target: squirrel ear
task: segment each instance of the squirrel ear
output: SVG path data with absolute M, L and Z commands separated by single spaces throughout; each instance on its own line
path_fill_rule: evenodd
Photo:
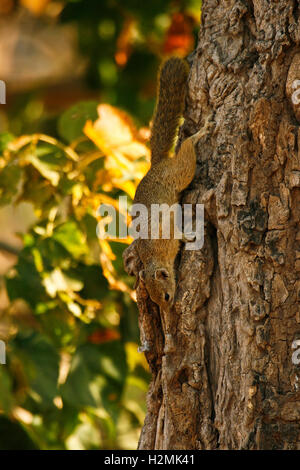
M 140 272 L 139 270 L 139 277 L 141 281 L 145 282 L 145 270 L 141 270 Z
M 164 268 L 160 268 L 155 271 L 155 279 L 160 280 L 164 280 L 168 278 L 169 276 L 169 272 Z

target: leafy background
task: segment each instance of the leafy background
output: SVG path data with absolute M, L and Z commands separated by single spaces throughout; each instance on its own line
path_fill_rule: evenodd
M 197 0 L 154 0 L 148 3 L 137 0 L 73 0 L 65 1 L 43 0 L 2 0 L 0 7 L 0 51 L 1 55 L 0 76 L 7 83 L 7 105 L 0 105 L 0 272 L 1 276 L 0 315 L 0 339 L 6 342 L 7 363 L 0 366 L 0 449 L 135 449 L 145 414 L 145 397 L 149 380 L 149 372 L 144 356 L 137 352 L 139 337 L 133 280 L 127 277 L 122 266 L 122 251 L 131 240 L 99 240 L 96 234 L 97 223 L 103 228 L 108 220 L 97 215 L 99 204 L 112 204 L 122 214 L 117 197 L 126 195 L 132 201 L 136 186 L 149 167 L 149 124 L 154 106 L 157 69 L 161 59 L 171 54 L 186 56 L 193 50 L 200 18 L 201 1 Z

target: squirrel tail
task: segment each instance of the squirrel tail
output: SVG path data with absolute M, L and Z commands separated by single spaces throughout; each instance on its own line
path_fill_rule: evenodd
M 159 72 L 157 99 L 157 103 L 153 118 L 150 142 L 152 157 L 152 163 L 155 163 L 167 157 L 169 152 L 173 145 L 179 121 L 184 109 L 185 95 L 186 90 L 185 87 L 187 81 L 189 70 L 188 63 L 183 59 L 172 57 L 162 63 Z

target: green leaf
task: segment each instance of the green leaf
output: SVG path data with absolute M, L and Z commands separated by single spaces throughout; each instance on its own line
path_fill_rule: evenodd
M 54 197 L 54 192 L 55 188 L 44 178 L 39 178 L 37 181 L 36 174 L 36 169 L 32 166 L 28 166 L 24 168 L 24 182 L 22 190 L 20 197 L 20 201 L 27 201 L 32 203 L 35 209 L 41 209 L 45 211 L 54 205 L 57 205 L 57 201 Z
M 41 298 L 45 297 L 45 290 L 42 284 L 42 280 L 36 268 L 30 255 L 28 257 L 28 248 L 25 248 L 21 253 L 18 260 L 18 263 L 15 267 L 13 272 L 8 274 L 6 278 L 6 285 L 9 298 L 13 300 L 21 298 L 28 302 L 31 307 L 34 308 L 36 304 Z
M 27 381 L 30 387 L 29 394 L 33 400 L 37 402 L 41 408 L 49 408 L 53 407 L 53 400 L 58 394 L 57 381 L 58 383 L 59 361 L 59 356 L 52 344 L 40 333 L 31 333 L 29 334 L 20 334 L 13 340 L 12 346 L 15 354 L 18 358 L 23 367 L 23 372 L 26 376 Z
M 18 190 L 18 185 L 20 181 L 22 173 L 21 168 L 14 164 L 9 164 L 0 171 L 0 206 L 3 205 L 9 204 L 16 195 Z
M 17 422 L 11 420 L 5 416 L 0 416 L 0 450 L 38 450 L 37 446 L 32 440 L 21 424 Z
M 58 348 L 64 347 L 68 345 L 72 345 L 72 343 L 78 332 L 77 326 L 75 322 L 70 321 L 70 316 L 68 312 L 56 307 L 55 309 L 51 310 L 51 303 L 47 304 L 39 304 L 37 309 L 40 314 L 39 320 L 43 330 L 47 332 L 48 336 L 53 344 Z M 49 306 L 49 310 L 46 310 L 48 306 Z
M 2 153 L 7 147 L 10 141 L 11 142 L 14 138 L 14 137 L 11 133 L 7 132 L 3 132 L 5 133 L 0 133 L 0 153 Z
M 67 402 L 75 407 L 89 406 L 96 407 L 104 406 L 106 410 L 115 416 L 115 410 L 123 389 L 127 373 L 127 367 L 125 354 L 123 346 L 120 341 L 113 341 L 108 343 L 98 345 L 88 344 L 79 347 L 73 359 L 68 377 L 66 382 L 61 389 L 63 399 Z
M 100 301 L 106 298 L 109 291 L 109 287 L 107 279 L 103 275 L 100 265 L 91 265 L 89 266 L 79 262 L 77 271 L 80 273 L 84 282 L 84 287 L 80 294 L 82 298 L 87 299 L 95 299 Z
M 36 147 L 34 153 L 30 150 L 25 152 L 25 160 L 33 165 L 39 172 L 45 178 L 50 181 L 53 186 L 57 186 L 59 182 L 62 171 L 68 161 L 64 154 L 62 150 L 52 145 L 43 144 Z
M 98 116 L 97 109 L 98 103 L 95 101 L 85 101 L 77 104 L 62 114 L 59 120 L 58 125 L 58 131 L 61 137 L 69 143 L 83 136 L 83 128 L 87 120 L 96 120 Z
M 80 353 L 80 351 L 78 351 L 73 358 L 72 363 L 68 377 L 66 383 L 61 387 L 61 391 L 62 397 L 64 401 L 78 409 L 85 406 L 97 407 L 99 400 L 97 396 L 95 397 L 90 388 L 90 384 L 93 382 L 93 377 L 90 370 L 86 366 L 84 357 Z
M 9 412 L 12 406 L 13 398 L 11 394 L 12 389 L 11 384 L 11 379 L 8 373 L 5 369 L 5 365 L 1 365 L 0 368 L 0 385 L 1 383 L 0 392 L 0 411 Z
M 37 157 L 34 155 L 30 155 L 27 160 L 40 172 L 40 174 L 50 181 L 53 186 L 57 186 L 59 182 L 60 176 L 59 172 L 52 169 L 50 164 L 49 166 L 49 164 L 42 161 Z
M 66 269 L 70 266 L 71 257 L 70 253 L 58 242 L 51 237 L 44 239 L 37 238 L 35 241 L 37 249 L 40 251 L 45 267 L 45 271 L 50 271 L 54 267 L 59 267 L 62 269 Z
M 73 221 L 69 221 L 59 226 L 55 229 L 53 233 L 52 238 L 57 241 L 70 253 L 76 258 L 78 258 L 83 255 L 88 253 L 87 247 L 85 241 L 85 237 L 79 228 L 77 224 Z

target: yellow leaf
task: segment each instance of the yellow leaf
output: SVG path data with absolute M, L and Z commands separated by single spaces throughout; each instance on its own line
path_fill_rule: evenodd
M 133 182 L 129 181 L 121 181 L 115 180 L 114 182 L 114 186 L 122 190 L 128 194 L 131 198 L 132 199 L 134 199 L 135 191 L 136 191 L 136 187 Z
M 100 104 L 97 109 L 99 117 L 94 123 L 94 127 L 98 134 L 102 136 L 109 146 L 117 148 L 123 145 L 129 144 L 134 141 L 137 133 L 136 129 L 132 122 L 131 118 L 124 112 L 114 107 L 107 104 Z
M 119 151 L 128 157 L 132 159 L 136 159 L 141 157 L 143 156 L 148 157 L 149 153 L 149 151 L 147 147 L 142 143 L 136 141 L 129 144 L 120 146 L 118 149 Z
M 115 260 L 116 258 L 116 257 L 112 251 L 110 246 L 108 242 L 105 240 L 100 240 L 100 245 L 102 249 L 103 252 L 109 260 Z
M 115 259 L 115 256 L 111 249 L 109 243 L 105 240 L 100 240 L 100 245 L 102 249 L 100 256 L 100 263 L 102 268 L 103 274 L 107 280 L 109 284 L 111 289 L 119 290 L 123 292 L 127 292 L 133 299 L 133 293 L 131 290 L 123 281 L 117 280 L 117 275 L 111 261 Z
M 32 13 L 38 15 L 44 12 L 48 4 L 51 0 L 21 0 L 21 4 L 27 8 Z
M 126 155 L 129 158 L 134 160 L 143 156 L 149 157 L 150 152 L 146 145 L 142 141 L 137 130 L 128 114 L 108 104 L 100 104 L 98 107 L 98 112 L 99 118 L 92 124 L 89 120 L 86 124 L 84 131 L 87 136 L 107 155 L 113 155 L 116 157 L 120 158 L 120 154 Z
M 136 343 L 130 342 L 126 342 L 125 344 L 125 348 L 127 360 L 128 365 L 131 372 L 135 369 L 136 366 L 141 365 L 144 369 L 148 371 L 149 367 L 144 355 L 139 352 L 138 351 L 138 346 Z
M 109 155 L 111 150 L 109 146 L 105 144 L 105 142 L 102 136 L 98 134 L 96 130 L 94 129 L 92 121 L 88 120 L 85 125 L 83 130 L 86 135 L 102 150 L 104 154 Z

